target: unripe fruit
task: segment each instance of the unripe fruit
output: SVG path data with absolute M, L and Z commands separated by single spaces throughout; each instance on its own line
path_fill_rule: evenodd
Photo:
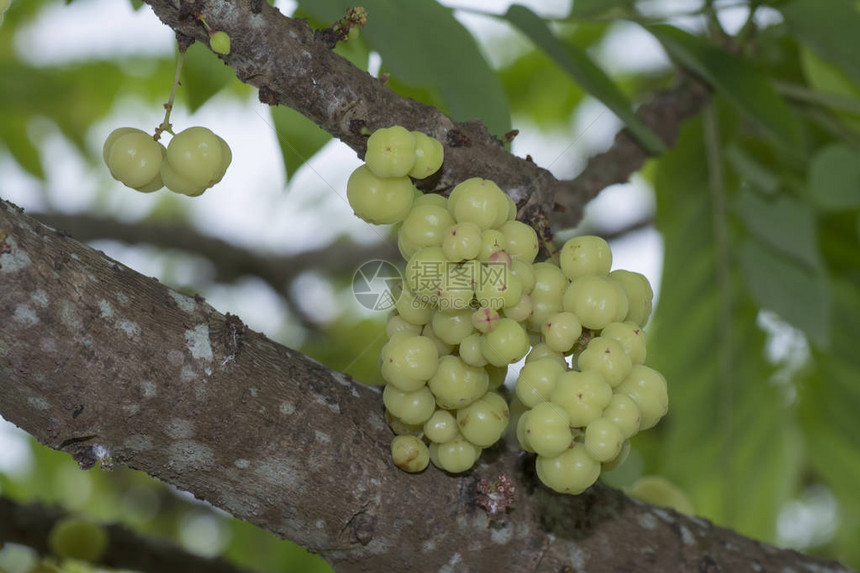
M 97 562 L 104 554 L 109 544 L 108 532 L 104 526 L 87 520 L 71 517 L 67 517 L 56 521 L 49 534 L 48 543 L 52 552 L 60 558 L 70 558 L 92 562 Z
M 527 263 L 532 263 L 537 255 L 539 250 L 539 243 L 535 230 L 530 226 L 518 221 L 506 221 L 499 229 L 503 234 L 505 238 L 507 252 L 514 258 L 520 259 Z
M 556 456 L 569 448 L 573 440 L 570 430 L 569 419 L 562 407 L 550 402 L 542 402 L 535 405 L 529 413 L 524 428 L 524 437 L 529 446 L 539 455 L 551 457 Z
M 660 476 L 642 476 L 631 487 L 626 490 L 627 494 L 652 504 L 671 508 L 681 513 L 693 515 L 693 505 L 685 493 L 679 487 Z
M 449 197 L 448 208 L 458 223 L 469 221 L 474 223 L 484 230 L 491 228 L 494 224 L 498 215 L 499 208 L 497 203 L 498 195 L 504 195 L 497 185 L 491 181 L 478 178 L 471 178 L 457 185 L 452 191 Z
M 459 473 L 470 469 L 474 464 L 480 454 L 480 449 L 471 443 L 460 434 L 458 437 L 451 441 L 443 444 L 431 444 L 431 460 L 435 457 L 434 464 L 440 468 L 451 473 Z M 433 451 L 435 448 L 435 456 Z
M 604 239 L 596 236 L 579 236 L 568 240 L 563 246 L 559 254 L 559 263 L 562 271 L 570 280 L 589 275 L 608 275 L 612 262 L 612 254 L 609 246 Z
M 498 441 L 507 426 L 509 415 L 507 406 L 502 399 L 503 408 L 499 408 L 493 399 L 485 397 L 466 407 L 457 411 L 457 423 L 463 436 L 472 443 L 480 447 L 489 447 Z M 490 393 L 486 396 L 498 396 L 497 394 Z
M 442 165 L 444 157 L 444 150 L 442 144 L 437 140 L 421 132 L 413 131 L 412 134 L 415 140 L 415 162 L 408 175 L 417 179 L 423 179 L 435 173 Z
M 416 146 L 415 135 L 399 125 L 387 128 L 378 129 L 368 138 L 365 159 L 367 169 L 379 178 L 399 178 L 407 176 L 414 166 L 416 159 L 415 150 Z
M 518 361 L 526 355 L 530 347 L 527 335 L 524 328 L 515 321 L 509 318 L 501 318 L 497 324 L 495 329 L 482 337 L 481 348 L 483 354 L 489 363 L 495 366 L 505 366 Z
M 448 442 L 456 438 L 459 432 L 456 419 L 452 413 L 446 410 L 437 409 L 431 417 L 423 426 L 424 433 L 427 438 L 433 442 L 438 443 L 443 443 Z
M 429 452 L 425 443 L 417 437 L 408 435 L 401 435 L 394 438 L 391 443 L 391 448 L 392 458 L 396 466 L 405 471 L 411 473 L 416 473 L 424 470 L 429 463 Z
M 160 144 L 150 136 L 142 132 L 130 132 L 119 135 L 112 143 L 108 152 L 107 165 L 113 177 L 129 187 L 135 188 L 144 187 L 149 184 L 158 176 L 163 157 Z
M 383 394 L 383 401 L 387 409 L 396 417 L 407 424 L 423 424 L 430 418 L 435 410 L 435 400 L 430 390 L 425 385 L 415 392 L 403 392 L 390 385 L 386 385 Z
M 407 177 L 380 178 L 364 165 L 357 168 L 351 175 L 347 184 L 347 197 L 350 205 L 357 216 L 366 221 L 377 225 L 397 223 L 403 220 L 409 213 L 413 203 L 414 197 L 412 184 Z
M 221 31 L 217 31 L 210 36 L 210 48 L 216 53 L 224 55 L 230 54 L 231 42 L 229 35 L 225 32 Z
M 594 484 L 600 473 L 600 464 L 591 458 L 584 447 L 580 443 L 554 457 L 538 456 L 536 463 L 537 474 L 543 483 L 559 493 L 578 494 Z
M 223 165 L 223 150 L 220 138 L 207 128 L 203 127 L 191 127 L 176 134 L 171 140 L 167 148 L 166 160 L 175 172 L 191 185 L 205 188 L 211 186 L 218 177 Z

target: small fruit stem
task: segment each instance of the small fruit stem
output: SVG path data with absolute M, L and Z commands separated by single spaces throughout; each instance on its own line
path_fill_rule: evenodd
M 171 91 L 168 102 L 164 104 L 165 114 L 164 118 L 161 124 L 156 128 L 156 132 L 154 138 L 157 141 L 160 137 L 162 132 L 166 131 L 173 134 L 172 127 L 170 123 L 170 116 L 173 106 L 177 90 L 180 83 L 180 77 L 185 55 L 185 50 L 180 49 L 178 53 L 176 69 Z

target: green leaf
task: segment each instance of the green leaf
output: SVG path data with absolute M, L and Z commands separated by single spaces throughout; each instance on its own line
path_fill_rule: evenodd
M 669 55 L 681 65 L 693 71 L 718 90 L 734 105 L 750 118 L 760 124 L 769 135 L 788 150 L 800 157 L 801 125 L 793 110 L 777 93 L 774 87 L 761 71 L 744 59 L 724 51 L 689 33 L 668 25 L 655 25 L 646 27 L 661 43 Z
M 821 266 L 821 254 L 818 245 L 818 230 L 814 212 L 811 206 L 790 196 L 782 194 L 772 198 L 764 198 L 749 189 L 743 189 L 739 195 L 736 204 L 736 210 L 748 229 L 761 241 L 771 248 L 785 256 L 796 260 L 811 269 L 815 269 Z
M 522 31 L 534 44 L 540 48 L 579 84 L 585 90 L 604 104 L 624 122 L 627 128 L 650 153 L 661 154 L 666 148 L 661 139 L 635 114 L 629 101 L 604 71 L 591 60 L 584 50 L 560 41 L 541 18 L 524 6 L 512 5 L 504 17 Z
M 765 336 L 755 324 L 759 310 L 746 293 L 738 269 L 731 263 L 732 245 L 726 245 L 727 253 L 718 246 L 701 117 L 683 124 L 676 146 L 657 161 L 655 187 L 657 198 L 657 226 L 664 238 L 665 251 L 660 297 L 649 333 L 648 364 L 665 374 L 670 394 L 669 416 L 658 426 L 660 458 L 649 461 L 649 470 L 660 473 L 681 486 L 691 497 L 697 514 L 761 540 L 773 540 L 777 514 L 797 481 L 796 454 L 791 441 L 794 424 L 778 388 L 768 381 L 773 370 L 764 356 Z M 733 192 L 736 180 L 726 177 L 725 192 Z
M 852 3 L 839 0 L 793 0 L 779 6 L 786 23 L 798 38 L 813 49 L 819 56 L 835 64 L 856 81 L 860 82 L 860 53 L 854 40 L 860 36 L 860 15 Z
M 189 107 L 191 112 L 195 111 L 226 86 L 234 79 L 234 72 L 222 61 L 204 45 L 199 42 L 194 42 L 186 52 L 182 73 L 182 78 L 180 92 L 184 92 Z
M 780 256 L 754 241 L 745 241 L 741 246 L 739 256 L 742 268 L 749 288 L 754 297 L 762 307 L 772 310 L 787 322 L 806 333 L 809 338 L 825 349 L 830 343 L 830 325 L 831 313 L 830 298 L 826 272 L 822 267 L 812 269 Z
M 808 185 L 812 199 L 817 206 L 825 210 L 842 210 L 855 208 L 860 206 L 860 153 L 853 149 L 844 145 L 834 143 L 820 150 L 812 159 L 809 171 L 809 178 Z
M 331 135 L 320 128 L 310 120 L 299 113 L 289 108 L 281 106 L 274 106 L 270 108 L 274 125 L 283 159 L 287 180 L 294 176 L 298 169 L 318 151 L 331 139 Z
M 608 12 L 615 9 L 629 9 L 635 4 L 636 0 L 574 0 L 569 16 L 570 19 L 583 18 L 590 17 Z
M 734 141 L 725 151 L 725 157 L 736 173 L 747 182 L 767 194 L 774 194 L 779 190 L 781 183 L 779 175 L 772 169 L 764 164 L 748 150 Z
M 454 16 L 451 9 L 429 0 L 418 0 L 407 2 L 396 0 L 365 0 L 360 4 L 367 9 L 368 19 L 361 36 L 371 48 L 381 55 L 385 68 L 402 81 L 420 88 L 436 87 L 445 102 L 445 111 L 457 121 L 481 119 L 492 134 L 500 136 L 510 130 L 510 114 L 505 94 L 500 81 L 481 53 L 475 40 Z M 342 17 L 346 9 L 355 6 L 355 0 L 302 0 L 298 4 L 321 21 L 333 22 Z
M 17 163 L 27 172 L 41 180 L 45 180 L 45 174 L 42 164 L 39 150 L 29 138 L 25 118 L 19 117 L 6 117 L 0 124 L 0 139 Z
M 145 3 L 141 0 L 130 0 L 133 9 L 136 11 L 143 7 Z

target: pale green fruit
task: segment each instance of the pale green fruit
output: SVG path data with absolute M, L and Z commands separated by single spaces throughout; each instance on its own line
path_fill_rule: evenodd
M 617 282 L 622 286 L 626 293 L 629 304 L 626 316 L 622 321 L 631 321 L 643 327 L 646 324 L 651 313 L 652 307 L 653 291 L 649 282 L 645 276 L 639 273 L 623 270 L 614 270 L 609 275 L 610 279 Z
M 507 376 L 508 366 L 494 366 L 488 363 L 484 368 L 488 375 L 489 379 L 488 390 L 493 391 L 498 389 L 503 383 L 504 385 Z
M 477 332 L 468 336 L 461 341 L 458 350 L 459 356 L 468 366 L 481 367 L 486 366 L 488 363 L 481 350 L 480 342 L 482 336 Z
M 531 449 L 540 455 L 551 457 L 558 455 L 569 448 L 573 440 L 573 437 L 570 430 L 569 419 L 564 409 L 550 402 L 542 402 L 535 405 L 528 414 L 528 419 L 524 426 L 524 439 Z
M 625 439 L 629 438 L 636 434 L 639 430 L 641 421 L 641 415 L 638 407 L 633 399 L 629 396 L 625 394 L 615 393 L 607 406 L 604 410 L 602 416 L 611 421 L 620 429 Z
M 533 268 L 531 264 L 527 263 L 521 259 L 516 258 L 512 260 L 511 269 L 512 274 L 519 279 L 522 285 L 524 294 L 530 294 L 535 286 L 535 278 Z
M 357 216 L 370 223 L 379 225 L 396 223 L 401 221 L 409 214 L 414 200 L 413 187 L 408 177 L 379 178 L 363 164 L 350 175 L 347 185 L 347 197 L 350 205 Z
M 419 194 L 414 200 L 413 207 L 417 207 L 423 205 L 435 205 L 447 209 L 448 198 L 444 196 L 436 193 L 419 193 Z
M 482 232 L 481 239 L 481 247 L 477 258 L 481 261 L 489 261 L 491 256 L 501 251 L 504 251 L 506 247 L 506 243 L 504 235 L 499 230 L 493 229 L 487 229 Z
M 446 208 L 441 205 L 424 205 L 414 206 L 404 220 L 399 232 L 410 245 L 416 245 L 420 248 L 429 246 L 440 247 L 447 230 L 454 224 L 453 219 Z
M 423 426 L 424 435 L 433 442 L 438 443 L 443 443 L 448 442 L 456 438 L 459 433 L 457 422 L 455 416 L 447 410 L 437 409 L 431 417 Z
M 421 132 L 414 131 L 410 133 L 414 136 L 415 144 L 415 162 L 408 175 L 417 179 L 423 179 L 435 173 L 442 165 L 444 158 L 444 149 L 440 141 Z
M 210 46 L 213 52 L 223 55 L 227 55 L 230 53 L 231 45 L 231 40 L 229 35 L 225 32 L 221 31 L 217 31 L 211 35 L 209 40 Z
M 642 476 L 632 486 L 624 491 L 630 496 L 652 504 L 671 508 L 683 514 L 692 515 L 694 510 L 692 503 L 682 489 L 661 476 Z
M 582 331 L 582 326 L 578 318 L 575 314 L 568 312 L 561 312 L 550 317 L 543 325 L 541 330 L 544 342 L 552 350 L 563 354 L 569 352 L 581 335 Z
M 222 144 L 219 137 L 206 127 L 191 127 L 176 134 L 171 140 L 167 147 L 166 161 L 174 171 L 191 185 L 206 188 L 213 184 L 221 171 L 224 161 Z
M 532 303 L 532 313 L 526 323 L 529 330 L 535 332 L 539 333 L 547 320 L 551 317 L 563 311 L 562 297 L 539 292 L 536 288 L 529 296 Z
M 506 250 L 512 258 L 521 260 L 526 263 L 532 263 L 537 255 L 539 250 L 539 243 L 537 235 L 534 229 L 528 225 L 518 221 L 507 221 L 501 225 L 500 230 L 505 238 Z
M 617 341 L 602 336 L 591 339 L 586 348 L 578 357 L 577 364 L 581 371 L 595 370 L 601 373 L 606 381 L 614 388 L 631 373 L 632 364 L 630 359 Z
M 507 220 L 512 221 L 517 219 L 518 210 L 515 201 L 509 195 L 505 194 L 506 200 L 508 207 Z
M 406 332 L 418 335 L 421 333 L 422 327 L 411 323 L 395 312 L 389 318 L 386 324 L 386 335 L 390 338 L 395 334 L 401 332 Z
M 604 239 L 596 236 L 579 236 L 568 240 L 563 246 L 559 254 L 559 262 L 561 269 L 565 276 L 572 280 L 582 276 L 595 275 L 605 276 L 609 273 L 612 263 L 612 254 L 609 246 Z
M 475 296 L 481 306 L 497 310 L 516 305 L 522 297 L 522 286 L 519 280 L 513 276 L 507 264 L 489 262 L 491 263 L 480 263 L 479 274 L 475 291 Z
M 601 465 L 589 456 L 584 446 L 578 444 L 554 457 L 538 456 L 536 462 L 536 469 L 538 476 L 543 483 L 552 489 L 560 493 L 573 494 L 579 494 L 595 483 L 600 473 Z
M 427 323 L 422 330 L 422 336 L 424 336 L 431 340 L 436 345 L 437 351 L 440 357 L 448 355 L 452 353 L 455 346 L 447 343 L 437 336 L 433 328 L 431 323 Z
M 392 415 L 390 411 L 385 410 L 385 418 L 389 427 L 395 435 L 407 435 L 420 436 L 423 432 L 423 425 L 419 424 L 407 424 L 401 420 Z
M 150 136 L 144 133 L 130 132 L 117 136 L 109 148 L 107 165 L 113 177 L 129 187 L 136 188 L 143 188 L 151 183 L 159 174 L 161 168 L 163 157 L 160 144 Z
M 606 462 L 615 458 L 620 452 L 625 438 L 621 429 L 610 420 L 605 417 L 599 417 L 586 426 L 584 444 L 590 456 L 595 460 L 599 462 Z
M 404 288 L 396 298 L 395 307 L 402 320 L 414 325 L 422 326 L 431 320 L 433 313 L 432 307 L 426 302 L 406 288 Z
M 471 321 L 474 328 L 481 333 L 487 333 L 494 330 L 500 319 L 499 313 L 495 310 L 490 308 L 480 308 L 471 314 Z
M 404 274 L 404 284 L 409 291 L 417 295 L 435 295 L 442 287 L 447 271 L 448 261 L 439 247 L 426 247 L 418 250 L 408 261 Z
M 567 371 L 558 376 L 555 388 L 550 397 L 551 402 L 561 407 L 568 415 L 571 427 L 578 428 L 583 428 L 602 415 L 603 411 L 610 402 L 613 394 L 612 387 L 608 384 L 600 373 L 595 371 L 580 372 L 574 371 Z
M 383 392 L 383 401 L 385 406 L 391 414 L 407 424 L 423 424 L 431 417 L 436 408 L 435 400 L 430 390 L 425 385 L 415 392 L 403 392 L 388 383 Z
M 544 358 L 527 362 L 521 370 L 516 382 L 516 394 L 522 403 L 531 408 L 541 402 L 548 401 L 554 390 L 558 379 L 565 369 L 559 362 L 550 358 Z
M 588 275 L 577 278 L 572 282 L 563 295 L 563 310 L 576 314 L 580 320 L 583 327 L 599 331 L 612 322 L 616 321 L 619 304 L 619 292 L 611 281 L 605 277 Z
M 435 449 L 435 456 L 431 455 L 431 459 L 435 458 L 434 465 L 437 461 L 439 468 L 451 473 L 460 473 L 466 471 L 472 467 L 480 454 L 480 448 L 474 445 L 461 435 L 459 435 L 454 440 L 441 444 L 431 444 L 431 450 Z
M 508 306 L 503 309 L 504 315 L 520 323 L 525 323 L 533 314 L 533 304 L 530 296 L 523 294 L 518 302 L 512 306 Z
M 397 247 L 403 259 L 407 261 L 419 250 L 420 246 L 410 241 L 402 234 L 398 233 L 397 238 Z
M 632 364 L 644 364 L 647 355 L 646 344 L 647 338 L 643 329 L 636 323 L 632 321 L 626 322 L 617 322 L 611 323 L 605 327 L 601 333 L 601 337 L 614 340 L 620 344 L 624 351 L 630 359 Z
M 548 262 L 540 262 L 532 265 L 532 269 L 534 278 L 534 285 L 530 293 L 533 297 L 539 296 L 561 301 L 570 282 L 564 275 L 558 267 Z
M 612 459 L 601 464 L 601 472 L 605 472 L 612 471 L 623 465 L 629 455 L 631 448 L 629 440 L 625 440 L 622 445 L 621 451 Z
M 451 410 L 466 407 L 485 394 L 489 386 L 489 376 L 484 369 L 467 365 L 458 357 L 450 355 L 440 357 L 437 370 L 433 377 L 428 381 L 428 386 L 435 398 L 436 402 L 440 408 Z
M 224 139 L 216 135 L 221 145 L 222 153 L 222 162 L 220 167 L 216 174 L 213 184 L 219 183 L 225 175 L 228 168 L 232 161 L 232 153 L 231 149 Z
M 165 187 L 172 192 L 190 197 L 194 197 L 202 195 L 208 187 L 194 184 L 184 177 L 173 168 L 168 161 L 164 160 L 161 165 L 160 176 Z
M 401 469 L 410 473 L 415 473 L 423 471 L 429 465 L 429 452 L 425 443 L 420 439 L 414 436 L 408 435 L 401 435 L 394 438 L 391 443 L 391 453 L 394 464 Z
M 415 150 L 416 142 L 413 133 L 400 126 L 394 126 L 387 128 L 378 129 L 368 138 L 365 159 L 366 167 L 378 178 L 396 178 L 405 177 L 412 169 L 416 160 Z
M 132 133 L 141 134 L 150 137 L 144 131 L 136 128 L 126 127 L 121 127 L 113 130 L 107 137 L 103 145 L 103 159 L 106 165 L 107 165 L 109 161 L 110 151 L 115 141 L 121 137 Z M 6 0 L 0 0 L 2 2 Z
M 468 221 L 449 226 L 445 231 L 442 242 L 442 247 L 444 255 L 451 261 L 459 261 L 477 258 L 481 250 L 482 242 L 482 231 L 475 223 Z
M 69 558 L 92 562 L 96 562 L 104 555 L 109 543 L 109 537 L 107 529 L 102 525 L 83 519 L 72 517 L 65 517 L 55 522 L 48 535 L 48 544 L 52 553 L 61 558 Z
M 534 345 L 524 361 L 528 363 L 532 361 L 539 360 L 546 358 L 551 359 L 559 364 L 565 370 L 569 367 L 563 354 L 550 349 L 545 343 L 541 342 Z
M 474 281 L 475 267 L 469 261 L 461 263 L 446 262 L 444 266 L 445 274 L 435 294 L 434 304 L 441 312 L 451 312 L 468 310 L 472 309 L 472 304 L 474 296 Z
M 144 186 L 133 188 L 142 193 L 150 193 L 162 189 L 164 185 L 161 175 L 160 168 L 158 173 L 155 175 L 154 179 Z M 166 148 L 160 142 L 158 145 L 162 155 L 162 166 L 166 156 Z
M 458 224 L 467 221 L 474 223 L 483 230 L 493 227 L 497 217 L 499 208 L 498 201 L 498 194 L 503 194 L 496 184 L 491 181 L 475 177 L 467 180 L 455 186 L 449 197 L 448 207 Z M 504 211 L 507 213 L 507 204 Z
M 447 344 L 455 345 L 459 344 L 462 340 L 474 332 L 472 320 L 472 310 L 468 308 L 464 310 L 456 310 L 445 312 L 436 312 L 431 321 L 432 327 L 435 334 Z
M 519 448 L 533 454 L 534 451 L 529 444 L 527 438 L 525 431 L 528 420 L 530 409 L 527 409 L 521 413 L 517 420 L 515 433 Z
M 480 447 L 488 447 L 496 443 L 502 435 L 507 426 L 509 418 L 509 413 L 506 403 L 503 409 L 492 399 L 488 400 L 486 396 L 474 402 L 468 406 L 457 411 L 457 423 L 463 436 L 472 443 Z M 499 396 L 491 393 L 487 395 Z
M 659 372 L 643 365 L 635 365 L 629 374 L 615 390 L 620 393 L 626 394 L 632 398 L 639 409 L 641 416 L 640 431 L 653 427 L 668 411 L 668 397 L 666 380 Z
M 424 384 L 436 371 L 439 356 L 436 346 L 432 340 L 424 336 L 408 336 L 390 341 L 382 363 L 382 375 L 385 380 L 399 389 L 406 392 L 410 392 L 420 389 Z
M 493 331 L 483 335 L 481 342 L 482 353 L 490 364 L 496 366 L 505 366 L 518 361 L 526 355 L 530 347 L 528 337 L 524 328 L 514 320 L 507 318 L 501 318 Z

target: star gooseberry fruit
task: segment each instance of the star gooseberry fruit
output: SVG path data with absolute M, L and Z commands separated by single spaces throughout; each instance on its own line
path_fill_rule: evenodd
M 108 136 L 103 147 L 103 157 L 113 177 L 127 186 L 143 192 L 151 192 L 160 188 L 160 171 L 165 151 L 163 146 L 146 133 L 138 129 L 125 127 L 116 129 Z
M 219 54 L 226 55 L 230 54 L 231 42 L 230 36 L 226 32 L 220 31 L 216 31 L 210 37 L 210 46 L 213 51 Z
M 230 148 L 224 140 L 205 127 L 191 127 L 175 135 L 168 145 L 165 160 L 161 165 L 161 176 L 164 183 L 171 191 L 189 196 L 198 196 L 222 179 L 232 159 Z
M 108 533 L 104 526 L 87 520 L 73 517 L 67 517 L 57 521 L 50 532 L 48 541 L 51 551 L 59 557 L 77 559 L 92 562 L 98 561 L 106 551 L 108 544 Z

